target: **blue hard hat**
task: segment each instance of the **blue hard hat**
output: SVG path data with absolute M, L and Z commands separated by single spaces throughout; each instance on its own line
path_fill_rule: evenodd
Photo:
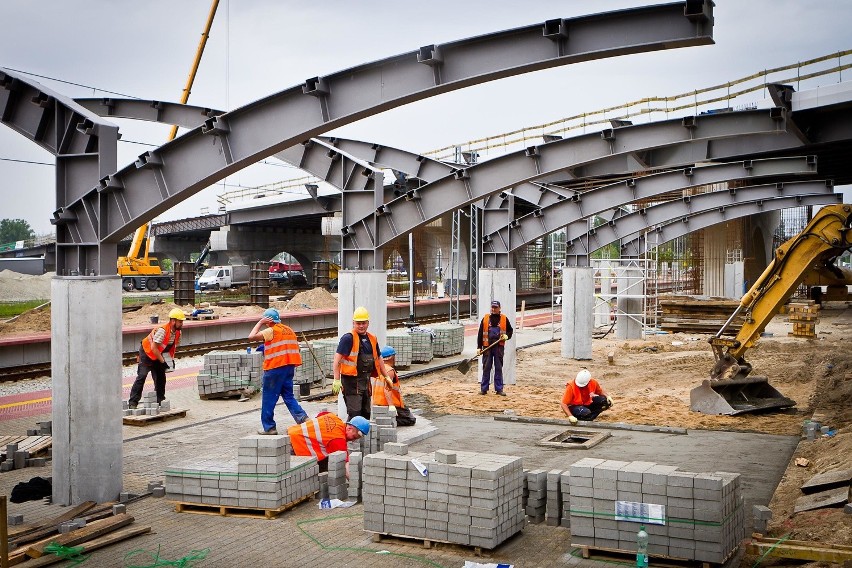
M 369 421 L 365 418 L 361 416 L 355 416 L 346 423 L 353 426 L 357 429 L 364 435 L 369 434 L 370 429 L 370 425 Z
M 383 346 L 380 353 L 383 358 L 394 356 L 396 353 L 395 349 L 391 346 Z
M 280 316 L 278 311 L 274 308 L 268 308 L 263 312 L 263 317 L 267 317 L 271 319 L 276 323 L 280 323 Z

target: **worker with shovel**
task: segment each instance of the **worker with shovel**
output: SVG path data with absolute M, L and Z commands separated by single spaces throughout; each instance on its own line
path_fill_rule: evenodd
M 369 420 L 371 413 L 371 377 L 376 377 L 383 381 L 387 381 L 388 372 L 380 355 L 376 336 L 367 332 L 370 317 L 366 308 L 358 307 L 353 311 L 353 330 L 340 337 L 333 364 L 334 381 L 332 385 L 332 394 L 336 396 L 342 390 L 349 420 L 356 416 L 361 416 Z
M 416 419 L 405 405 L 402 398 L 399 377 L 394 367 L 396 352 L 392 346 L 384 346 L 380 353 L 386 367 L 388 380 L 384 381 L 375 376 L 371 378 L 373 394 L 372 401 L 374 406 L 394 406 L 396 410 L 396 423 L 398 427 L 412 426 L 416 423 Z
M 561 408 L 572 424 L 576 424 L 578 420 L 587 421 L 592 421 L 602 412 L 612 407 L 613 403 L 612 399 L 596 380 L 592 378 L 590 372 L 583 367 L 577 374 L 574 380 L 568 382 L 561 402 Z
M 501 303 L 495 299 L 491 303 L 491 312 L 482 319 L 477 336 L 477 355 L 483 355 L 483 370 L 480 388 L 480 395 L 486 395 L 489 389 L 491 378 L 491 370 L 494 369 L 494 388 L 497 395 L 506 396 L 503 390 L 503 375 L 502 370 L 505 347 L 505 342 L 512 338 L 513 328 L 507 317 L 501 313 Z
M 163 354 L 168 351 L 172 359 L 172 369 L 175 365 L 174 358 L 177 347 L 180 341 L 182 325 L 185 320 L 185 314 L 180 308 L 174 308 L 169 313 L 169 322 L 155 328 L 142 340 L 138 356 L 138 363 L 137 376 L 131 389 L 127 406 L 131 409 L 136 409 L 141 398 L 145 382 L 149 373 L 153 375 L 154 384 L 157 401 L 159 403 L 165 400 L 166 372 L 168 365 Z
M 274 417 L 274 409 L 279 397 L 283 398 L 285 404 L 295 422 L 299 424 L 308 420 L 308 416 L 294 396 L 293 381 L 296 367 L 302 364 L 300 350 L 297 338 L 292 329 L 281 323 L 279 312 L 273 308 L 268 308 L 249 334 L 248 339 L 252 341 L 264 341 L 264 350 L 261 419 L 262 429 L 257 433 L 272 435 L 278 434 Z

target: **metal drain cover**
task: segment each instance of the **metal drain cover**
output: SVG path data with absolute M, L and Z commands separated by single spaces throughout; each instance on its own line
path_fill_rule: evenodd
M 587 449 L 595 446 L 611 436 L 611 432 L 601 431 L 593 431 L 574 428 L 551 435 L 538 442 L 537 445 L 565 449 Z

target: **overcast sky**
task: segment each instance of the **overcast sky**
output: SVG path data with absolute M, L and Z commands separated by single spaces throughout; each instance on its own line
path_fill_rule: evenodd
M 665 96 L 722 83 L 759 71 L 851 48 L 847 30 L 852 18 L 852 3 L 847 0 L 717 0 L 714 45 L 636 55 L 569 66 L 498 81 L 414 103 L 338 130 L 334 133 L 421 152 L 650 96 Z M 319 76 L 435 43 L 446 42 L 557 18 L 643 5 L 640 1 L 475 0 L 422 2 L 329 0 L 306 3 L 286 0 L 222 0 L 189 103 L 228 110 Z M 94 0 L 1 0 L 0 66 L 147 99 L 178 101 L 210 7 L 209 0 L 98 1 Z M 0 126 L 0 218 L 25 218 L 38 233 L 53 231 L 49 221 L 55 207 L 53 166 L 8 161 L 54 162 L 51 156 L 7 127 Z M 119 144 L 119 169 L 150 148 L 130 141 L 161 145 L 167 139 L 168 127 L 118 120 L 125 142 Z M 252 186 L 300 175 L 269 161 L 226 179 L 230 186 Z M 204 190 L 159 218 L 165 220 L 198 215 L 204 206 L 215 212 L 221 184 Z M 109 96 L 103 92 L 34 77 L 52 90 L 71 97 Z

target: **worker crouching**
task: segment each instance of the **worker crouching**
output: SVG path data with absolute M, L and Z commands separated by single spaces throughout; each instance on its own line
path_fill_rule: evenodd
M 393 347 L 386 346 L 381 349 L 380 353 L 384 362 L 387 373 L 386 380 L 376 377 L 371 377 L 372 389 L 372 401 L 374 406 L 394 406 L 396 410 L 396 426 L 411 426 L 416 423 L 416 419 L 405 405 L 401 393 L 401 387 L 399 377 L 394 367 L 396 351 Z
M 610 408 L 613 404 L 612 399 L 595 379 L 591 378 L 591 373 L 585 369 L 581 369 L 574 380 L 568 382 L 561 402 L 561 408 L 572 424 L 576 424 L 578 420 L 587 421 L 592 421 L 602 412 Z
M 346 477 L 349 478 L 349 458 L 347 442 L 357 440 L 370 432 L 370 424 L 368 420 L 360 416 L 356 416 L 345 422 L 334 414 L 325 411 L 319 413 L 317 417 L 288 428 L 287 433 L 290 439 L 293 454 L 299 456 L 315 457 L 318 461 L 320 472 L 328 472 L 328 456 L 335 451 L 346 451 Z

